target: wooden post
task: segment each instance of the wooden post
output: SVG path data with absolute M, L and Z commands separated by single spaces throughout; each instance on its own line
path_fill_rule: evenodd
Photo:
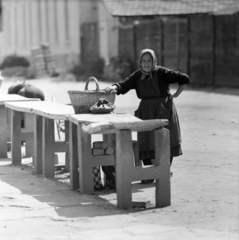
M 138 54 L 137 37 L 137 26 L 134 22 L 132 30 L 133 32 L 133 40 L 134 56 L 134 60 L 133 65 L 134 63 L 134 68 L 136 69 L 138 65 L 138 61 L 135 60 L 138 59 L 139 55 Z
M 22 139 L 21 136 L 21 112 L 11 110 L 11 127 L 12 125 L 11 134 L 11 142 L 12 140 L 11 146 L 12 162 L 14 165 L 19 164 L 21 164 L 21 158 L 22 160 L 21 151 L 21 143 Z
M 54 125 L 54 120 L 52 119 L 47 118 L 43 117 L 43 130 L 42 135 L 43 139 L 42 143 L 43 147 L 43 173 L 44 177 L 51 178 L 55 177 L 54 176 L 55 169 L 54 158 L 54 146 L 55 142 Z
M 131 170 L 133 167 L 133 150 L 131 132 L 130 130 L 119 130 L 116 135 L 116 178 L 117 200 L 117 206 L 120 208 L 130 208 L 132 205 L 132 201 L 131 180 Z
M 88 135 L 90 134 L 84 132 L 82 128 L 82 124 L 81 124 L 77 126 L 78 144 L 78 156 L 79 172 L 80 192 L 83 194 L 90 194 L 94 193 L 93 180 L 93 167 L 91 163 L 92 154 L 91 151 L 91 135 Z
M 179 19 L 176 19 L 176 40 L 175 38 L 176 48 L 175 50 L 176 54 L 176 64 L 177 68 L 175 69 L 180 70 L 180 23 Z
M 75 123 L 70 122 L 69 129 L 69 155 L 70 173 L 70 185 L 73 190 L 79 189 L 79 180 L 78 163 L 78 151 L 77 146 L 78 148 L 77 141 L 77 127 Z
M 163 128 L 154 131 L 155 143 L 155 164 L 156 166 L 160 166 L 160 180 L 156 180 L 156 207 L 163 207 L 170 206 L 171 202 L 170 183 L 170 149 L 169 132 L 167 129 Z
M 7 111 L 3 104 L 2 106 L 1 104 L 0 109 L 0 131 L 1 135 L 0 140 L 0 158 L 7 158 L 7 146 L 8 134 L 7 117 Z
M 34 172 L 38 174 L 42 174 L 43 172 L 43 157 L 42 153 L 43 149 L 43 128 L 43 123 L 42 116 L 41 116 L 34 114 L 34 162 Z
M 212 75 L 213 75 L 212 78 L 213 76 L 212 81 L 212 86 L 215 86 L 215 79 L 216 75 L 215 77 L 216 71 L 215 72 L 216 62 L 216 19 L 215 15 L 212 15 L 213 31 L 213 41 L 212 45 L 213 43 L 212 50 L 213 50 L 212 57 L 212 69 L 213 67 L 212 72 L 213 72 Z
M 187 19 L 188 20 L 188 24 L 187 29 L 188 29 L 187 34 L 188 35 L 187 38 L 188 36 L 187 47 L 188 54 L 187 59 L 187 73 L 190 77 L 191 71 L 191 33 L 190 35 L 191 31 L 191 20 L 189 15 Z

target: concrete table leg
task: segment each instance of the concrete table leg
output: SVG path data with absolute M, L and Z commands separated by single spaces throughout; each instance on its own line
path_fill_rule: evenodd
M 77 133 L 77 127 L 74 123 L 70 122 L 69 131 L 69 148 L 70 174 L 70 185 L 72 190 L 76 190 L 79 189 L 79 181 L 78 162 L 78 156 Z
M 21 164 L 22 157 L 21 154 L 21 144 L 22 140 L 21 131 L 21 112 L 11 110 L 11 127 L 12 125 L 11 132 L 11 152 L 12 164 L 16 165 L 17 164 Z
M 133 168 L 133 147 L 132 142 L 131 131 L 127 130 L 121 130 L 116 133 L 116 178 L 117 200 L 117 206 L 120 208 L 130 208 L 132 205 L 132 199 L 131 178 L 131 171 Z
M 0 158 L 7 158 L 7 148 L 8 134 L 7 117 L 7 111 L 5 107 L 4 106 L 0 106 L 0 131 L 1 135 L 0 140 Z
M 24 116 L 25 128 L 25 132 L 32 133 L 33 131 L 33 126 L 34 122 L 33 115 L 32 113 L 25 113 Z M 26 143 L 26 156 L 24 157 L 32 157 L 34 152 L 34 144 L 33 139 L 29 138 L 31 139 L 24 139 Z
M 154 131 L 155 143 L 155 164 L 156 166 L 160 166 L 160 179 L 156 181 L 156 207 L 160 207 L 160 208 L 164 207 L 169 206 L 171 205 L 171 201 L 170 182 L 170 149 L 169 132 L 167 129 L 163 128 Z
M 114 133 L 112 134 L 103 134 L 103 141 L 107 143 L 108 147 L 112 147 L 114 150 L 114 155 L 116 160 L 116 134 Z M 105 187 L 106 185 L 106 176 L 103 171 L 102 169 L 103 179 L 103 183 Z M 114 165 L 115 167 L 115 162 Z
M 43 117 L 43 123 L 42 136 L 43 158 L 43 173 L 44 177 L 51 178 L 53 178 L 55 175 L 55 161 L 54 163 L 55 143 L 54 124 L 54 120 Z
M 34 113 L 34 172 L 38 174 L 42 174 L 43 172 L 43 163 L 42 150 L 43 152 L 42 141 L 43 137 L 42 136 L 43 123 L 42 116 L 36 115 Z
M 80 188 L 80 192 L 83 194 L 90 194 L 94 193 L 93 176 L 93 167 L 91 161 L 92 156 L 91 143 L 91 135 L 88 134 L 83 131 L 82 126 L 83 125 L 79 125 L 77 126 L 78 144 L 78 154 L 79 168 Z
M 69 157 L 69 151 L 70 150 L 66 151 L 65 158 L 65 168 L 68 173 L 70 171 L 70 167 L 69 163 L 70 165 L 69 160 L 70 162 Z M 69 143 L 69 121 L 65 121 L 65 142 L 68 143 Z
M 114 134 L 104 134 L 103 137 L 103 141 L 107 143 L 108 147 L 111 147 L 115 149 L 116 147 L 116 134 L 112 133 Z

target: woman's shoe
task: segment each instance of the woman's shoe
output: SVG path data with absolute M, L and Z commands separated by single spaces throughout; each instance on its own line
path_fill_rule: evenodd
M 141 184 L 150 184 L 154 182 L 154 179 L 150 179 L 146 180 L 141 180 Z

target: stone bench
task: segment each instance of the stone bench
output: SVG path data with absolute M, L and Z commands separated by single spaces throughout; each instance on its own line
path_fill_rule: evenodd
M 22 139 L 20 130 L 21 118 L 21 113 L 32 113 L 33 117 L 33 125 L 34 139 L 32 139 L 34 143 L 34 171 L 39 174 L 43 173 L 44 177 L 48 177 L 49 178 L 54 177 L 55 167 L 55 158 L 54 156 L 56 152 L 66 152 L 66 164 L 69 170 L 69 141 L 68 143 L 69 135 L 69 124 L 67 116 L 75 113 L 72 106 L 54 102 L 48 101 L 40 101 L 38 102 L 9 102 L 5 103 L 6 108 L 11 109 L 11 124 L 12 132 L 11 130 L 12 146 L 12 164 L 21 164 L 21 139 Z M 55 130 L 54 121 L 57 120 L 65 120 L 65 141 L 55 141 Z
M 91 194 L 94 192 L 92 175 L 92 168 L 96 166 L 114 165 L 116 170 L 117 207 L 122 208 L 128 208 L 132 207 L 132 197 L 131 182 L 138 181 L 146 179 L 156 179 L 156 192 L 155 196 L 156 200 L 156 207 L 164 207 L 170 205 L 170 154 L 169 131 L 162 127 L 168 124 L 168 120 L 151 120 L 143 121 L 129 114 L 78 114 L 69 116 L 70 126 L 70 149 L 71 189 L 80 189 L 81 194 Z M 150 131 L 154 130 L 155 142 L 155 158 L 154 165 L 149 167 L 143 167 L 135 163 L 134 158 L 132 138 L 132 132 Z M 116 149 L 116 155 L 110 155 L 92 156 L 91 137 L 92 134 L 103 134 L 108 141 L 115 137 Z M 79 167 L 79 174 L 77 168 L 77 167 Z

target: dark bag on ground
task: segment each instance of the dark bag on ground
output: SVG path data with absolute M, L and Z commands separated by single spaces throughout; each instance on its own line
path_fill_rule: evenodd
M 106 179 L 106 185 L 105 187 L 110 189 L 114 189 L 116 188 L 115 173 L 115 167 L 113 166 L 102 166 L 102 169 L 105 175 Z

